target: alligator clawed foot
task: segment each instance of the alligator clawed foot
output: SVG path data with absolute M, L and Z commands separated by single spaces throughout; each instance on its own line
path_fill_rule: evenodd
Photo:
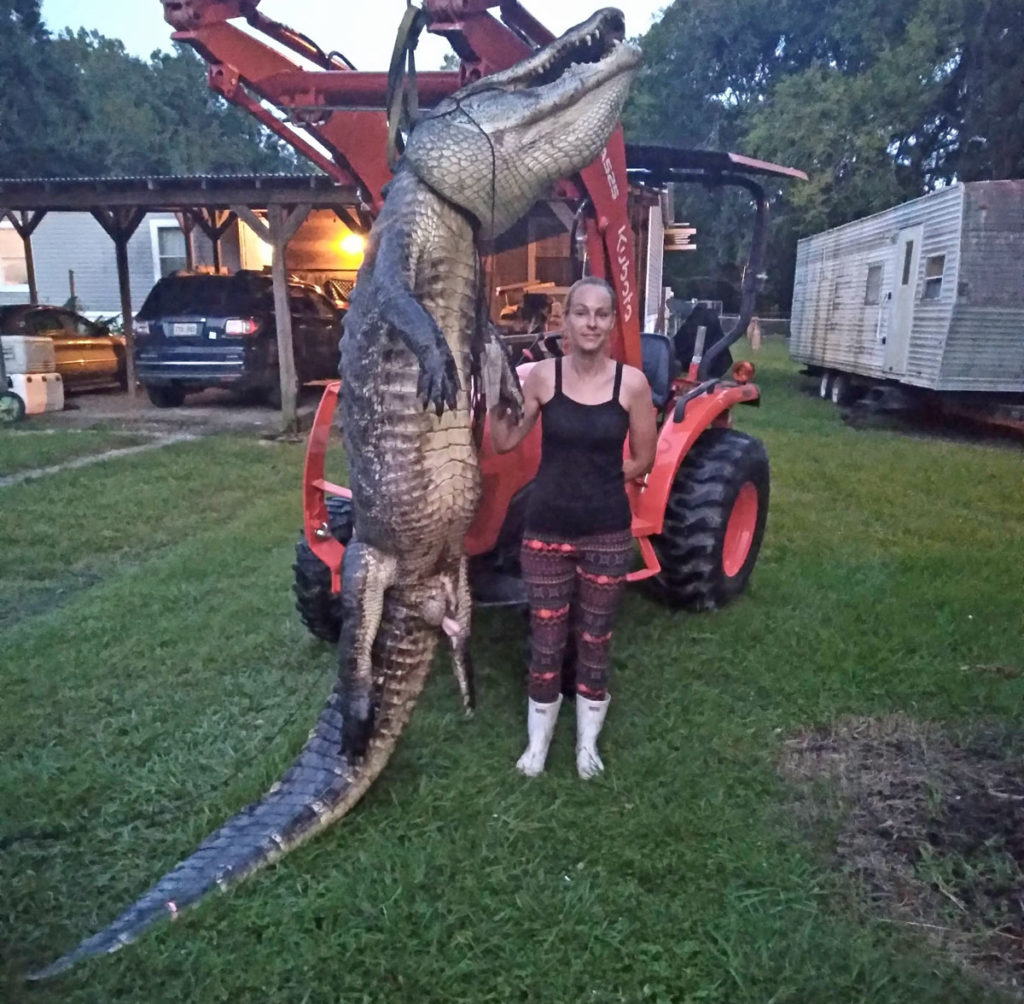
M 355 761 L 364 758 L 372 734 L 374 722 L 374 712 L 369 700 L 357 700 L 349 703 L 344 712 L 341 733 L 340 752 L 348 761 Z
M 449 410 L 455 410 L 460 383 L 454 357 L 446 344 L 441 344 L 424 359 L 420 359 L 420 372 L 417 385 L 417 395 L 423 403 L 424 410 L 432 406 L 439 418 L 447 405 Z

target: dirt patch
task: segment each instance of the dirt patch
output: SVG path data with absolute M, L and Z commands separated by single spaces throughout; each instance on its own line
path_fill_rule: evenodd
M 798 786 L 800 812 L 818 825 L 836 821 L 834 853 L 841 867 L 853 871 L 874 906 L 891 921 L 914 927 L 987 982 L 1024 996 L 1024 733 L 995 727 L 960 742 L 937 726 L 895 715 L 877 719 L 846 719 L 829 728 L 800 735 L 786 742 L 780 762 L 781 773 Z

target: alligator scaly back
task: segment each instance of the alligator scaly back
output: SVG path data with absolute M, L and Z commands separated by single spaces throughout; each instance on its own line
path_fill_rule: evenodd
M 261 800 L 245 808 L 213 834 L 103 930 L 83 941 L 78 947 L 27 978 L 34 981 L 53 977 L 89 956 L 118 951 L 159 920 L 175 917 L 214 888 L 223 890 L 258 869 L 278 859 L 345 815 L 367 790 L 386 765 L 423 689 L 437 641 L 436 629 L 428 627 L 395 597 L 387 598 L 383 625 L 375 643 L 374 662 L 390 667 L 386 678 L 380 681 L 376 726 L 364 759 L 353 765 L 339 752 L 342 723 L 340 683 L 336 683 L 298 757 Z

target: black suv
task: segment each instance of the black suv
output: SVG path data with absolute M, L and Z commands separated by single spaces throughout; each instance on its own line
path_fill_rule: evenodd
M 238 391 L 247 398 L 280 405 L 280 384 L 272 280 L 264 273 L 243 270 L 232 275 L 182 274 L 161 278 L 147 297 L 135 321 L 135 359 L 138 377 L 152 402 L 161 408 L 180 405 L 187 393 L 211 387 L 223 387 Z M 343 315 L 315 286 L 290 280 L 288 289 L 298 383 L 338 377 L 340 322 Z

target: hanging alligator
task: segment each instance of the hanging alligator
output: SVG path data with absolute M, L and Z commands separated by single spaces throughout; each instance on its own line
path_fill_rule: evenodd
M 503 355 L 487 344 L 479 239 L 500 234 L 524 215 L 549 186 L 593 161 L 615 127 L 640 53 L 625 41 L 622 13 L 606 8 L 510 69 L 478 80 L 452 95 L 414 126 L 372 232 L 342 338 L 342 421 L 355 513 L 354 533 L 343 562 L 343 621 L 337 681 L 299 757 L 261 800 L 243 809 L 103 930 L 28 979 L 46 979 L 93 955 L 117 951 L 161 918 L 175 917 L 215 887 L 223 888 L 280 857 L 346 814 L 381 773 L 414 709 L 442 633 L 451 636 L 456 674 L 465 706 L 473 701 L 466 651 L 469 636 L 470 602 L 462 543 L 479 500 L 481 484 L 473 435 L 469 390 L 475 377 L 514 408 L 522 402 L 519 387 Z

